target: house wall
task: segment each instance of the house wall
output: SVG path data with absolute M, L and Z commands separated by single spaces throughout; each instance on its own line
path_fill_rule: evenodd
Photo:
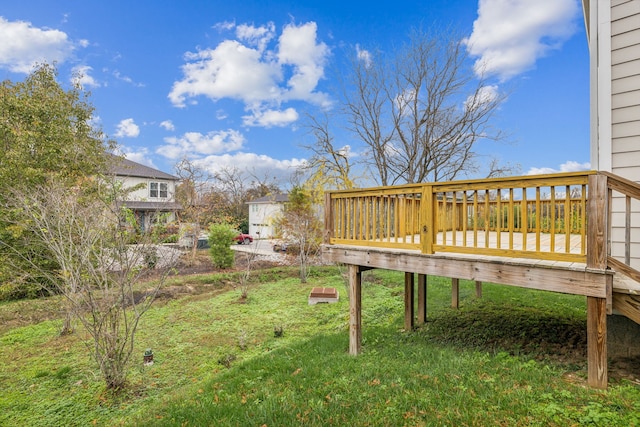
M 175 201 L 175 190 L 176 184 L 173 180 L 154 179 L 135 177 L 126 177 L 120 176 L 116 179 L 122 184 L 125 189 L 133 188 L 140 185 L 140 188 L 128 194 L 126 198 L 127 201 L 162 202 L 171 203 Z M 149 182 L 167 183 L 167 198 L 152 198 L 149 194 Z M 154 215 L 158 212 L 143 211 L 141 210 L 137 212 L 137 220 L 141 222 L 141 226 L 143 230 L 147 230 L 152 226 L 155 221 Z M 161 212 L 166 215 L 165 222 L 172 222 L 176 221 L 176 214 L 172 211 Z
M 611 72 L 612 162 L 612 172 L 640 183 L 640 1 L 634 0 L 613 0 L 611 6 Z
M 131 192 L 127 197 L 127 201 L 146 201 L 169 202 L 174 202 L 175 188 L 175 182 L 170 180 L 156 179 L 133 177 L 118 177 L 118 180 L 123 184 L 124 188 L 132 188 L 142 184 L 141 188 Z M 149 197 L 149 183 L 151 182 L 166 183 L 168 188 L 167 198 L 153 198 Z
M 591 7 L 597 7 L 597 26 L 599 39 L 598 43 L 599 51 L 595 53 L 597 69 L 592 71 L 600 76 L 598 83 L 598 103 L 600 110 L 596 120 L 600 127 L 598 140 L 599 158 L 593 163 L 595 169 L 606 170 L 635 182 L 640 182 L 640 1 L 636 0 L 591 1 Z M 611 255 L 623 261 L 625 254 L 625 199 L 614 193 L 614 198 L 612 212 Z M 640 270 L 640 223 L 640 203 L 633 201 L 631 207 L 631 266 Z M 639 227 L 632 227 L 636 223 Z
M 256 238 L 272 238 L 277 236 L 278 234 L 273 225 L 274 219 L 282 212 L 284 204 L 280 203 L 249 203 L 249 233 Z

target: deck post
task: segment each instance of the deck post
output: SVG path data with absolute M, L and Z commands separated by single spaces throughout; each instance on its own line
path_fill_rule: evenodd
M 482 298 L 482 281 L 475 281 L 476 297 L 477 298 Z
M 350 321 L 349 332 L 349 354 L 354 356 L 361 353 L 362 330 L 361 319 L 361 273 L 359 266 L 348 264 L 349 288 Z
M 423 274 L 418 274 L 418 297 L 418 314 L 417 323 L 422 324 L 426 323 L 427 319 L 427 275 Z
M 588 369 L 588 385 L 597 388 L 606 389 L 608 381 L 607 352 L 607 323 L 606 298 L 587 297 L 587 347 Z
M 607 175 L 590 175 L 588 178 L 589 194 L 587 212 L 588 212 L 587 231 L 587 267 L 597 269 L 606 269 L 608 252 L 609 238 L 608 216 L 609 212 L 607 204 L 608 197 L 607 180 Z
M 405 278 L 404 301 L 405 310 L 404 323 L 404 327 L 406 331 L 410 331 L 414 329 L 414 273 L 409 272 L 405 272 Z
M 457 309 L 459 308 L 459 279 L 457 278 L 452 278 L 452 308 Z
M 429 254 L 433 254 L 433 237 L 435 234 L 434 226 L 433 185 L 424 185 L 421 196 L 420 216 L 422 220 L 420 235 L 421 243 L 421 249 L 422 253 Z
M 333 236 L 333 213 L 331 210 L 331 196 L 330 192 L 325 192 L 324 211 L 324 223 L 323 244 L 330 244 L 330 241 Z

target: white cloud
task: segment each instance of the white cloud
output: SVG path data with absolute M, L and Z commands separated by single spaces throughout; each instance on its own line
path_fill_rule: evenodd
M 490 85 L 486 86 L 483 86 L 478 92 L 476 97 L 472 95 L 468 97 L 464 104 L 467 111 L 477 108 L 481 107 L 484 103 L 490 103 L 496 100 L 499 96 L 499 90 L 497 85 Z
M 175 82 L 168 97 L 175 106 L 184 107 L 186 99 L 203 95 L 215 101 L 222 98 L 232 98 L 247 102 L 263 101 L 280 98 L 280 90 L 277 85 L 277 81 L 281 78 L 281 73 L 277 65 L 271 62 L 264 62 L 259 51 L 246 47 L 237 41 L 227 40 L 221 43 L 214 49 L 207 49 L 186 55 L 187 63 L 181 67 L 186 78 L 180 81 Z
M 283 127 L 298 120 L 299 115 L 294 108 L 287 108 L 286 110 L 282 111 L 277 110 L 253 111 L 251 115 L 243 116 L 243 123 L 247 126 L 258 126 L 267 128 L 274 127 Z
M 139 126 L 134 123 L 134 119 L 130 118 L 122 120 L 117 126 L 117 129 L 115 135 L 117 137 L 129 137 L 134 138 L 138 136 L 140 132 Z
M 142 83 L 138 83 L 133 81 L 133 79 L 125 75 L 122 75 L 119 70 L 114 70 L 112 74 L 117 79 L 133 85 L 134 86 L 139 87 L 143 87 L 146 86 Z
M 223 21 L 225 22 L 220 22 L 215 24 L 213 27 L 219 31 L 232 30 L 236 26 L 234 21 Z
M 224 40 L 214 48 L 203 49 L 185 55 L 185 63 L 182 67 L 183 79 L 175 82 L 168 97 L 175 106 L 184 107 L 188 101 L 195 102 L 194 98 L 205 96 L 214 101 L 224 98 L 239 100 L 245 104 L 245 108 L 250 111 L 282 110 L 280 104 L 291 101 L 303 101 L 327 107 L 330 103 L 328 95 L 316 90 L 318 83 L 324 76 L 324 69 L 330 50 L 326 44 L 317 41 L 317 25 L 313 22 L 299 25 L 291 24 L 285 26 L 273 49 L 268 49 L 269 42 L 275 40 L 275 29 L 272 23 L 259 27 L 248 25 L 225 24 L 217 27 L 227 29 L 236 28 L 236 37 L 240 40 Z
M 0 68 L 4 68 L 16 73 L 30 73 L 35 64 L 43 62 L 52 63 L 64 63 L 72 54 L 75 46 L 69 39 L 66 33 L 59 30 L 33 27 L 30 22 L 18 21 L 9 21 L 0 16 Z
M 163 140 L 168 143 L 158 148 L 157 152 L 162 155 L 171 159 L 175 159 L 187 156 L 194 157 L 192 156 L 208 155 L 236 151 L 242 148 L 245 142 L 244 136 L 240 132 L 230 129 L 226 131 L 214 131 L 204 134 L 197 132 L 188 132 L 179 137 L 168 137 Z
M 154 164 L 152 160 L 148 157 L 149 153 L 147 148 L 142 147 L 135 150 L 129 147 L 119 146 L 120 154 L 124 155 L 125 158 L 132 161 L 149 166 L 150 167 L 157 168 Z
M 165 120 L 160 123 L 160 127 L 161 127 L 168 131 L 174 131 L 175 129 L 175 127 L 171 120 Z
M 258 48 L 260 52 L 264 51 L 267 45 L 275 36 L 275 26 L 273 22 L 269 22 L 266 26 L 255 27 L 252 25 L 242 24 L 237 26 L 236 30 L 236 34 L 239 40 L 245 41 L 250 45 Z
M 101 87 L 100 83 L 93 78 L 90 74 L 93 70 L 93 68 L 87 65 L 80 65 L 72 68 L 72 76 L 71 81 L 78 84 L 83 88 L 92 87 Z
M 351 146 L 347 144 L 337 150 L 337 153 L 347 158 L 353 158 L 358 157 L 358 153 L 352 151 L 352 147 Z
M 532 68 L 537 60 L 555 49 L 559 49 L 564 41 L 574 34 L 577 28 L 576 23 L 580 8 L 577 0 L 479 0 L 478 17 L 474 23 L 472 33 L 465 41 L 470 55 L 478 58 L 475 64 L 475 69 L 478 74 L 496 75 L 505 80 Z
M 356 45 L 356 52 L 358 60 L 359 60 L 363 61 L 366 68 L 369 68 L 372 64 L 373 59 L 371 54 L 368 50 L 362 49 L 361 49 L 359 45 Z
M 548 174 L 562 172 L 573 172 L 590 170 L 591 166 L 589 162 L 585 163 L 581 163 L 574 161 L 568 161 L 560 165 L 559 169 L 555 169 L 547 167 L 537 168 L 534 167 L 530 168 L 526 175 Z
M 329 101 L 325 94 L 314 91 L 319 81 L 324 75 L 324 67 L 330 51 L 326 43 L 317 43 L 317 26 L 315 22 L 311 22 L 298 26 L 292 24 L 285 26 L 279 40 L 278 58 L 281 65 L 289 65 L 293 67 L 293 74 L 287 83 L 289 91 L 285 93 L 285 99 L 293 99 L 306 100 L 319 105 L 327 105 Z
M 266 155 L 261 155 L 253 153 L 249 153 L 239 152 L 241 153 L 208 156 L 194 161 L 194 164 L 213 173 L 220 171 L 223 168 L 237 168 L 251 173 L 256 176 L 266 176 L 273 177 L 282 182 L 288 181 L 290 175 L 306 161 L 302 159 L 293 158 L 293 159 L 278 160 Z

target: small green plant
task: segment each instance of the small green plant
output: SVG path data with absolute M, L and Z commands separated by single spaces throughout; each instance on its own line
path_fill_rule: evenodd
M 153 364 L 154 363 L 153 358 L 154 360 L 154 355 L 152 350 L 153 349 L 149 348 L 145 350 L 143 357 L 143 362 L 145 366 L 148 366 Z
M 159 259 L 159 257 L 157 253 L 157 250 L 155 246 L 149 246 L 151 247 L 144 248 L 143 256 L 146 267 L 151 269 L 155 268 Z
M 240 350 L 245 351 L 247 348 L 247 340 L 248 334 L 247 336 L 247 331 L 243 329 L 240 333 L 239 337 L 238 338 L 238 346 Z
M 209 247 L 209 252 L 215 267 L 220 269 L 233 267 L 234 263 L 234 251 L 230 248 L 233 243 L 233 239 L 237 235 L 237 231 L 228 224 L 212 224 L 209 229 L 208 240 L 210 248 Z
M 283 327 L 281 326 L 275 326 L 274 329 L 274 337 L 277 338 L 283 337 L 284 333 Z
M 69 366 L 64 366 L 57 371 L 53 375 L 56 379 L 61 380 L 67 379 L 71 372 L 72 372 L 72 368 Z
M 236 356 L 233 354 L 227 354 L 218 359 L 218 364 L 220 364 L 227 368 L 231 367 L 232 362 L 236 360 Z

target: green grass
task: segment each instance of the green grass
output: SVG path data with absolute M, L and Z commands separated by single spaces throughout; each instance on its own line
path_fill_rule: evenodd
M 174 279 L 170 286 L 203 286 L 200 294 L 160 302 L 143 317 L 137 338 L 136 361 L 130 372 L 128 388 L 123 395 L 109 395 L 104 389 L 80 330 L 72 336 L 58 337 L 59 320 L 50 320 L 0 331 L 0 425 L 52 426 L 117 425 L 259 426 L 322 425 L 457 425 L 562 426 L 567 425 L 640 426 L 640 387 L 625 380 L 611 381 L 607 392 L 585 387 L 586 361 L 581 355 L 584 350 L 585 298 L 485 284 L 482 301 L 474 298 L 474 284 L 461 282 L 461 310 L 450 310 L 450 281 L 429 276 L 427 324 L 412 332 L 403 331 L 403 274 L 376 270 L 364 274 L 363 297 L 363 355 L 348 356 L 348 302 L 344 278 L 336 268 L 315 269 L 309 283 L 302 286 L 287 268 L 257 273 L 247 301 L 239 301 L 239 291 L 228 290 L 234 275 Z M 337 304 L 307 305 L 308 292 L 312 286 L 337 286 L 341 297 Z M 141 357 L 147 347 L 154 350 L 155 364 L 144 368 Z M 16 310 L 13 302 L 0 305 L 0 318 Z M 285 331 L 281 338 L 273 334 L 276 327 Z M 29 303 L 17 302 L 21 310 L 28 309 Z

